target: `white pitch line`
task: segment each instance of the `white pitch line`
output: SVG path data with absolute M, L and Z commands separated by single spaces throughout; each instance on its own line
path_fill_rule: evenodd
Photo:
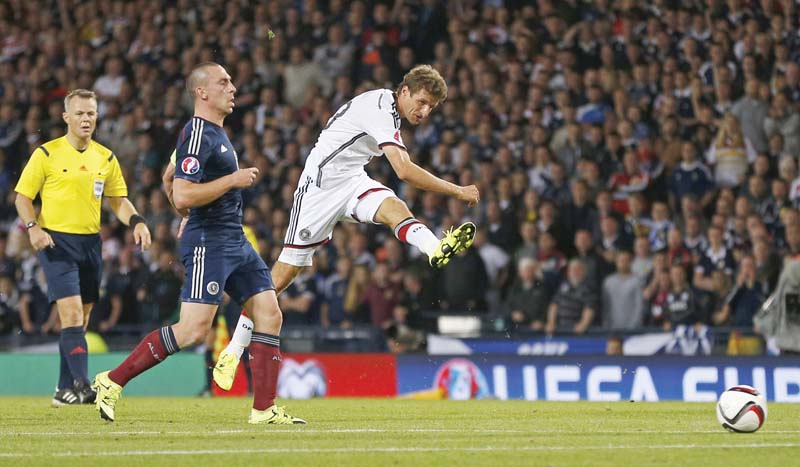
M 255 430 L 218 430 L 205 432 L 189 431 L 113 431 L 53 432 L 0 432 L 0 436 L 43 436 L 66 435 L 103 435 L 107 436 L 122 435 L 178 435 L 207 436 L 248 433 L 257 433 L 262 432 Z M 262 431 L 266 433 L 321 433 L 325 434 L 334 433 L 401 433 L 405 432 L 420 433 L 461 433 L 465 432 L 510 434 L 511 433 L 534 433 L 528 430 L 488 429 L 463 430 L 453 429 L 305 429 L 299 428 L 291 430 L 285 429 L 273 429 Z
M 96 452 L 22 453 L 0 453 L 0 458 L 43 457 L 98 457 L 121 456 L 184 456 L 234 454 L 267 454 L 271 453 L 292 454 L 327 453 L 399 453 L 422 452 L 494 452 L 517 451 L 576 451 L 599 450 L 605 451 L 622 450 L 632 450 L 693 449 L 699 448 L 706 449 L 740 449 L 790 447 L 800 447 L 800 443 L 752 443 L 748 444 L 719 444 L 715 445 L 701 444 L 630 445 L 580 446 L 500 446 L 456 447 L 382 447 L 361 448 L 355 447 L 333 448 L 280 448 L 246 449 L 190 450 L 162 450 L 138 451 Z
M 245 433 L 252 434 L 260 433 L 271 434 L 285 433 L 290 434 L 378 433 L 460 433 L 471 432 L 476 433 L 519 434 L 551 434 L 555 435 L 572 434 L 576 435 L 597 434 L 606 434 L 610 435 L 625 434 L 709 434 L 729 435 L 725 429 L 701 430 L 601 430 L 526 430 L 492 429 L 459 430 L 455 429 L 314 429 L 306 429 L 298 427 L 294 429 L 242 430 L 243 429 L 206 431 L 202 432 L 194 431 L 121 431 L 25 432 L 16 432 L 10 431 L 0 432 L 0 437 L 29 436 L 54 436 L 58 435 L 71 436 L 98 436 L 161 435 L 186 436 L 203 436 L 232 435 Z M 761 435 L 778 434 L 800 434 L 800 430 L 762 430 Z

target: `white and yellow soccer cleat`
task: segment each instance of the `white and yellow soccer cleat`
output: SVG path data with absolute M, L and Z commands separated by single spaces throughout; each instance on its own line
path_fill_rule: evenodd
M 220 354 L 213 370 L 213 381 L 223 390 L 228 391 L 232 386 L 240 359 L 235 353 L 223 351 Z
M 276 424 L 281 425 L 304 424 L 308 423 L 305 420 L 292 416 L 286 413 L 283 407 L 274 405 L 263 411 L 261 410 L 251 409 L 251 412 L 248 423 L 253 424 Z
M 101 418 L 113 422 L 115 419 L 115 406 L 118 400 L 121 398 L 122 386 L 112 381 L 109 377 L 109 371 L 105 371 L 97 374 L 91 387 L 97 392 L 95 403 L 97 409 L 100 413 Z
M 467 222 L 454 229 L 452 228 L 447 231 L 437 247 L 429 259 L 430 265 L 434 267 L 441 267 L 447 264 L 453 256 L 457 255 L 471 246 L 474 240 L 476 229 L 475 223 Z

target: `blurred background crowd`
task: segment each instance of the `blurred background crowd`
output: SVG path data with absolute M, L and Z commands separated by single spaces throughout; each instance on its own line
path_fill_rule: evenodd
M 104 333 L 148 327 L 173 320 L 184 274 L 176 255 L 177 218 L 161 189 L 160 176 L 181 128 L 192 112 L 183 79 L 196 63 L 214 60 L 227 68 L 237 88 L 236 110 L 225 122 L 242 164 L 260 168 L 257 184 L 245 193 L 244 223 L 256 232 L 260 254 L 272 265 L 280 251 L 296 184 L 305 159 L 329 117 L 355 94 L 375 88 L 394 88 L 413 64 L 431 63 L 449 83 L 448 99 L 419 127 L 403 124 L 403 138 L 417 163 L 456 184 L 478 184 L 484 201 L 475 208 L 399 183 L 387 162 L 377 157 L 367 168 L 373 177 L 393 188 L 435 232 L 472 219 L 479 227 L 474 247 L 439 272 L 384 227 L 348 224 L 337 226 L 332 241 L 318 250 L 313 264 L 280 299 L 287 326 L 318 326 L 336 330 L 367 324 L 384 331 L 395 351 L 419 348 L 428 312 L 466 313 L 491 318 L 495 328 L 510 332 L 619 333 L 687 326 L 731 326 L 752 330 L 752 316 L 775 286 L 784 256 L 800 252 L 800 182 L 797 157 L 800 153 L 800 39 L 795 1 L 470 0 L 322 1 L 167 0 L 41 1 L 8 0 L 0 6 L 0 331 L 36 335 L 57 332 L 58 324 L 45 297 L 46 284 L 12 204 L 19 171 L 35 147 L 64 133 L 63 98 L 69 89 L 88 88 L 98 93 L 100 116 L 95 139 L 113 150 L 121 162 L 132 198 L 155 235 L 152 250 L 141 253 L 120 221 L 105 213 L 101 232 L 105 267 L 102 296 L 94 311 L 91 328 Z

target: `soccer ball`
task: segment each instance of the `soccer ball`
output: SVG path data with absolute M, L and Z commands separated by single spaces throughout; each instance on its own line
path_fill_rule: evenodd
M 733 432 L 750 433 L 757 431 L 763 424 L 767 416 L 767 405 L 765 396 L 753 387 L 744 385 L 737 385 L 723 392 L 718 401 L 716 409 L 717 419 L 723 427 Z

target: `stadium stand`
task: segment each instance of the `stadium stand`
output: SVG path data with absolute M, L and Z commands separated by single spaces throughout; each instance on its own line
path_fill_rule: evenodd
M 455 315 L 475 319 L 454 326 L 455 331 L 491 335 L 556 333 L 608 336 L 688 327 L 697 333 L 752 334 L 752 316 L 774 288 L 785 256 L 800 253 L 800 180 L 796 163 L 800 150 L 800 39 L 795 1 L 680 2 L 467 0 L 447 1 L 211 1 L 159 0 L 146 2 L 45 0 L 0 2 L 0 346 L 8 348 L 47 342 L 59 330 L 44 293 L 46 285 L 14 208 L 14 185 L 31 150 L 62 132 L 62 100 L 68 89 L 90 88 L 100 95 L 100 121 L 95 138 L 118 154 L 133 200 L 148 220 L 154 239 L 151 251 L 140 253 L 119 221 L 106 213 L 102 230 L 105 271 L 102 296 L 90 324 L 118 349 L 136 341 L 141 334 L 174 319 L 182 271 L 175 257 L 178 220 L 160 189 L 160 173 L 191 110 L 182 81 L 194 64 L 211 59 L 226 66 L 238 87 L 236 110 L 225 122 L 242 164 L 260 168 L 260 179 L 245 195 L 245 223 L 255 231 L 262 256 L 271 265 L 280 251 L 296 181 L 315 138 L 330 116 L 354 94 L 372 88 L 393 88 L 415 63 L 431 63 L 448 80 L 449 97 L 424 125 L 403 128 L 403 138 L 418 163 L 447 179 L 480 185 L 483 202 L 475 208 L 403 185 L 381 159 L 369 164 L 372 176 L 401 193 L 415 214 L 438 232 L 471 219 L 480 227 L 475 247 L 442 270 L 434 270 L 381 227 L 350 224 L 337 227 L 332 241 L 318 251 L 313 268 L 296 281 L 281 299 L 293 317 L 286 337 L 296 349 L 375 350 L 387 336 L 390 350 L 424 350 L 418 331 L 437 331 L 441 319 Z M 377 314 L 363 298 L 374 288 L 397 290 Z M 374 284 L 370 272 L 379 262 L 389 266 L 389 283 Z M 628 310 L 605 309 L 632 300 L 643 303 Z

